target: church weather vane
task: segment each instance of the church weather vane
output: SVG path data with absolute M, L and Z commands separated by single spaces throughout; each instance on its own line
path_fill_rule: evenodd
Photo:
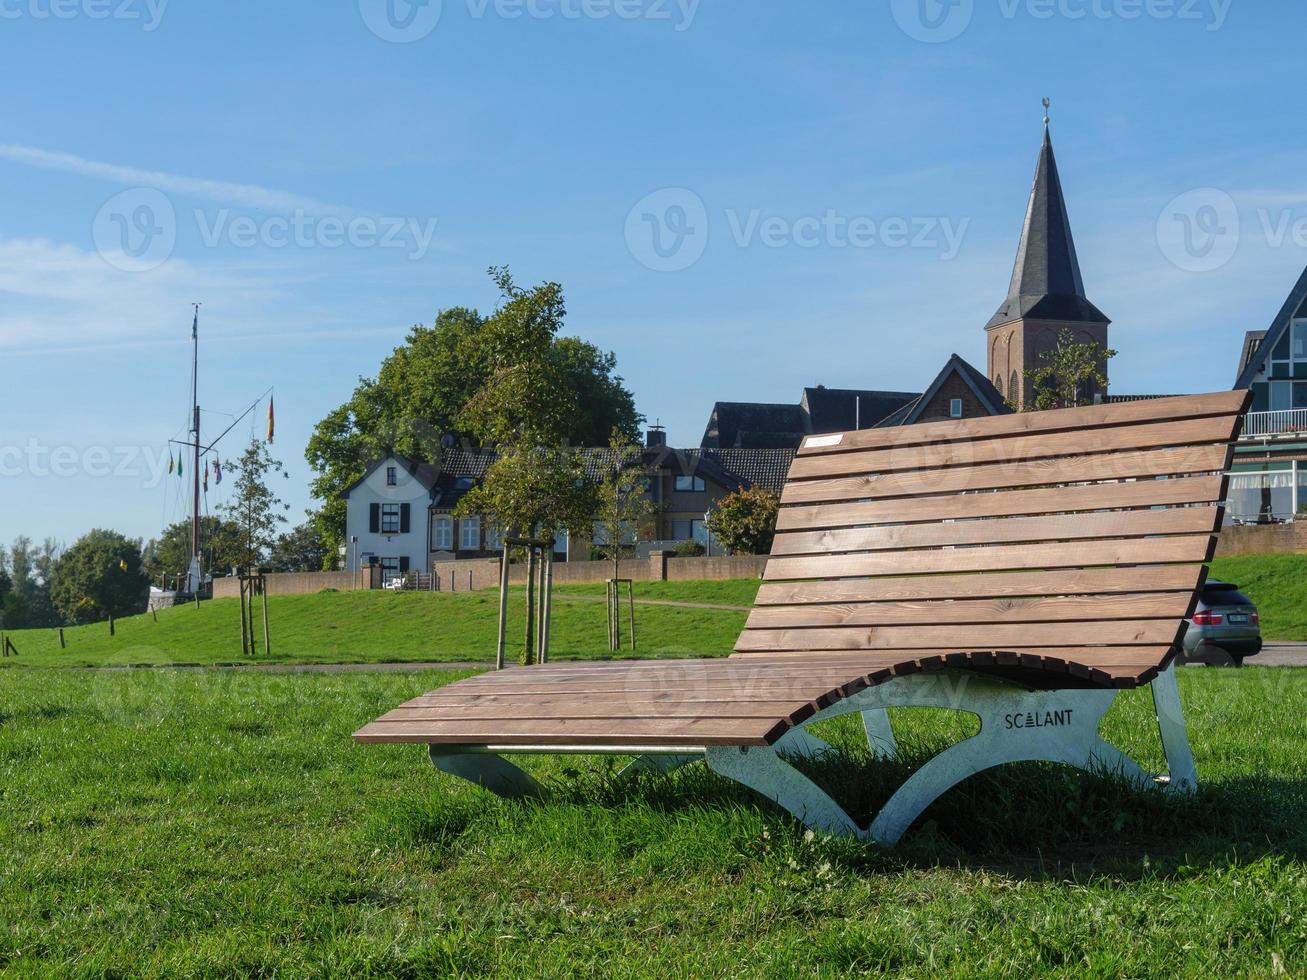
M 1049 112 L 1051 104 L 1051 100 L 1047 97 L 1043 97 L 1042 103 L 1044 110 L 1044 115 L 1043 122 L 1046 127 L 1050 124 L 1050 117 Z

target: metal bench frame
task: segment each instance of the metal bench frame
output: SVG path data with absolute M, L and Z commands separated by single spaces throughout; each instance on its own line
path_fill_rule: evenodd
M 814 831 L 894 845 L 929 805 L 964 779 L 1001 764 L 1035 761 L 1059 763 L 1125 780 L 1140 789 L 1157 787 L 1172 794 L 1194 793 L 1198 782 L 1173 666 L 1161 672 L 1150 686 L 1169 773 L 1154 777 L 1099 735 L 1100 724 L 1119 692 L 1113 689 L 1062 689 L 1033 691 L 994 677 L 958 670 L 904 676 L 846 697 L 792 729 L 773 746 L 652 747 L 615 744 L 608 746 L 471 746 L 431 745 L 428 752 L 435 767 L 506 798 L 539 797 L 546 789 L 529 774 L 502 756 L 509 754 L 637 755 L 619 776 L 665 772 L 702 760 L 716 773 L 739 782 L 782 807 Z M 898 750 L 887 708 L 930 707 L 964 711 L 979 716 L 980 731 L 934 756 L 899 787 L 867 828 L 859 827 L 829 795 L 788 761 L 794 758 L 814 757 L 838 751 L 806 730 L 809 725 L 860 712 L 871 754 L 882 759 L 896 758 Z

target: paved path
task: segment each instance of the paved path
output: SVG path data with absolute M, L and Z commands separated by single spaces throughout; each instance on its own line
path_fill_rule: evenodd
M 747 606 L 713 603 L 637 598 L 634 601 L 636 605 L 667 606 L 685 608 L 719 610 L 749 613 L 753 607 Z M 552 596 L 554 600 L 601 602 L 607 602 L 606 596 L 571 594 L 567 594 L 555 592 Z M 624 605 L 627 601 L 624 596 L 621 601 Z
M 1307 643 L 1267 642 L 1262 652 L 1258 655 L 1247 660 L 1247 665 L 1266 666 L 1307 666 Z

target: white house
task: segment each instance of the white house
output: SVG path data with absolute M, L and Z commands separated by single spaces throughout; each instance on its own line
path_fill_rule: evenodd
M 347 501 L 347 568 L 352 571 L 371 564 L 381 565 L 383 581 L 409 571 L 425 571 L 428 563 L 430 532 L 430 510 L 439 469 L 393 453 L 372 463 L 362 477 L 339 495 Z

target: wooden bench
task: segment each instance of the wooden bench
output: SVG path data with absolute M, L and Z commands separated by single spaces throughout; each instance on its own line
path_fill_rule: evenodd
M 629 772 L 659 771 L 700 760 L 777 802 L 813 828 L 894 843 L 929 803 L 968 775 L 1010 761 L 1048 760 L 1115 773 L 1139 785 L 1191 792 L 1197 782 L 1171 664 L 1216 544 L 1231 457 L 1248 394 L 1232 392 L 807 437 L 791 468 L 765 579 L 733 658 L 712 660 L 555 664 L 483 674 L 417 697 L 355 733 L 359 742 L 425 743 L 436 766 L 508 797 L 540 793 L 541 786 L 502 756 L 516 752 L 635 754 Z M 887 707 L 934 706 L 978 714 L 981 731 L 931 759 L 906 781 L 867 829 L 859 826 L 786 758 L 832 751 L 805 727 L 843 714 L 860 713 L 872 751 L 887 758 L 897 752 Z M 1151 684 L 1170 775 L 1155 779 L 1097 734 L 1118 689 Z

